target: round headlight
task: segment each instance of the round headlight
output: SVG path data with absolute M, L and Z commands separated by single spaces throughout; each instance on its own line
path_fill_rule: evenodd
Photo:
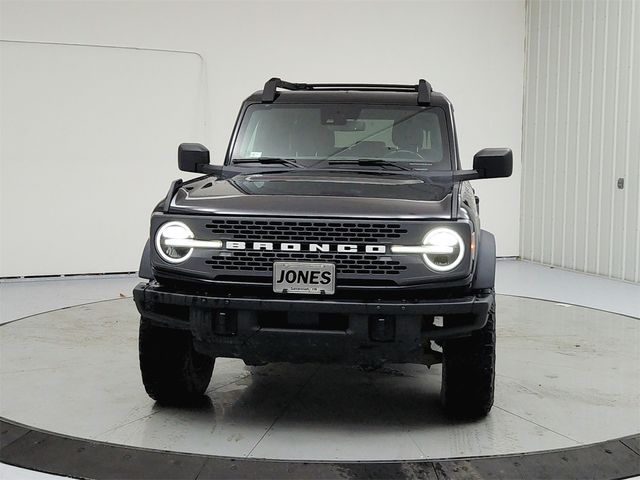
M 172 243 L 180 244 L 179 240 L 191 239 L 195 238 L 192 232 L 183 222 L 172 221 L 164 224 L 157 231 L 155 240 L 156 250 L 163 260 L 172 263 L 179 263 L 183 262 L 189 258 L 193 252 L 193 248 L 172 245 Z M 176 240 L 179 242 L 171 242 Z
M 465 251 L 463 238 L 454 230 L 443 226 L 429 231 L 422 242 L 428 249 L 429 253 L 423 254 L 423 258 L 428 267 L 434 271 L 443 272 L 450 271 L 460 264 L 464 256 Z

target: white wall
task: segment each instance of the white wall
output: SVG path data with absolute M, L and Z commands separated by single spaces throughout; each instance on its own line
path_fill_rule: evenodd
M 151 207 L 178 174 L 175 164 L 175 148 L 180 141 L 202 141 L 212 149 L 214 160 L 220 163 L 240 102 L 273 75 L 296 81 L 410 83 L 423 76 L 455 103 L 461 152 L 468 168 L 474 152 L 486 146 L 511 146 L 515 155 L 515 171 L 512 179 L 475 182 L 482 201 L 483 226 L 497 234 L 499 255 L 518 255 L 520 196 L 520 158 L 524 48 L 524 1 L 472 1 L 372 2 L 327 0 L 287 2 L 220 1 L 216 2 L 66 2 L 1 2 L 0 31 L 1 39 L 95 44 L 192 51 L 201 53 L 206 71 L 205 91 L 199 91 L 202 74 L 197 64 L 177 64 L 195 56 L 157 53 L 152 67 L 148 62 L 150 52 L 128 51 L 127 60 L 107 60 L 85 47 L 37 47 L 29 64 L 9 62 L 4 52 L 20 57 L 27 47 L 2 45 L 2 68 L 22 100 L 11 101 L 3 85 L 1 126 L 2 200 L 2 243 L 0 247 L 0 276 L 32 274 L 135 270 Z M 22 237 L 44 235 L 29 217 L 51 199 L 60 197 L 70 219 L 91 212 L 96 221 L 73 232 L 78 239 L 73 248 L 60 244 L 36 258 L 22 246 Z M 71 132 L 60 127 L 55 135 L 47 133 L 48 124 L 78 125 L 77 112 L 98 108 L 111 123 L 86 124 L 82 134 L 93 147 L 93 155 L 87 157 L 79 147 L 70 155 Z M 64 53 L 76 57 L 76 72 L 101 71 L 98 75 L 78 77 L 78 81 L 65 84 L 57 66 L 48 62 L 51 49 L 71 52 L 74 48 L 86 53 Z M 98 168 L 104 189 L 122 195 L 94 195 L 75 202 L 63 191 L 81 186 L 87 174 Z M 23 162 L 45 162 L 50 168 L 37 170 L 15 166 L 17 153 Z M 101 87 L 115 82 L 120 85 L 115 96 L 101 96 Z M 65 234 L 67 225 L 53 224 L 44 238 Z M 46 136 L 46 162 L 40 161 L 42 151 L 32 146 Z M 116 250 L 109 250 L 114 229 L 123 236 Z M 142 85 L 152 79 L 153 88 L 126 89 L 127 84 Z M 28 80 L 32 94 L 18 91 L 22 79 Z M 25 194 L 27 171 L 37 186 Z M 150 113 L 147 107 L 161 101 L 161 112 Z M 58 75 L 53 96 L 49 70 Z M 79 260 L 70 262 L 69 255 L 82 248 Z M 193 98 L 204 99 L 201 112 L 193 104 Z M 52 109 L 45 122 L 34 119 Z M 76 109 L 60 108 L 71 100 Z M 202 130 L 201 114 L 205 114 L 206 130 Z M 121 220 L 124 211 L 127 218 L 124 232 Z
M 527 78 L 525 98 L 521 256 L 538 262 L 638 282 L 640 275 L 640 3 L 627 0 L 597 1 L 547 1 L 533 0 L 528 3 L 527 22 Z M 617 178 L 624 178 L 624 189 L 617 189 Z
M 202 138 L 204 118 L 198 105 L 201 100 L 201 60 L 197 55 L 128 50 L 14 43 L 0 43 L 2 66 L 0 77 L 0 156 L 0 276 L 8 276 L 135 271 L 144 240 L 148 234 L 148 216 L 155 202 L 167 192 L 169 180 L 178 176 L 175 165 L 176 145 L 184 138 Z

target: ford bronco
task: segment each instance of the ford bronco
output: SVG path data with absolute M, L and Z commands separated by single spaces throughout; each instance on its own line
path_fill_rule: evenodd
M 513 152 L 506 148 L 483 149 L 474 156 L 472 170 L 461 169 L 452 103 L 423 79 L 416 85 L 320 84 L 289 83 L 274 77 L 242 104 L 222 166 L 210 164 L 209 151 L 201 144 L 187 143 L 178 146 L 179 170 L 201 174 L 188 181 L 176 180 L 151 215 L 150 236 L 143 252 L 139 274 L 148 281 L 135 286 L 134 297 L 140 315 L 139 354 L 142 377 L 147 393 L 159 403 L 182 404 L 202 397 L 210 381 L 216 357 L 239 358 L 249 365 L 283 362 L 343 363 L 375 368 L 387 363 L 442 364 L 441 402 L 448 415 L 476 418 L 486 415 L 493 405 L 494 388 L 496 311 L 494 289 L 496 253 L 494 236 L 480 227 L 478 200 L 468 180 L 511 176 Z

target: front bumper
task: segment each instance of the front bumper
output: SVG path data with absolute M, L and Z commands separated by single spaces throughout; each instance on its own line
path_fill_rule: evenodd
M 251 364 L 258 364 L 281 361 L 298 363 L 311 362 L 377 365 L 387 362 L 408 363 L 421 363 L 429 350 L 429 341 L 467 335 L 485 326 L 489 310 L 494 300 L 493 292 L 449 299 L 364 301 L 335 299 L 329 297 L 293 299 L 289 298 L 258 298 L 231 296 L 212 296 L 173 291 L 154 282 L 137 284 L 133 292 L 136 305 L 141 315 L 160 326 L 191 330 L 197 351 L 215 356 L 240 358 Z

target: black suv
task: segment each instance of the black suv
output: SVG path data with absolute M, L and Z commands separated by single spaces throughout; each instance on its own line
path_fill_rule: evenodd
M 495 356 L 495 236 L 479 227 L 478 200 L 468 180 L 509 176 L 512 171 L 512 152 L 505 148 L 480 150 L 474 157 L 473 170 L 461 170 L 452 104 L 422 79 L 415 85 L 323 84 L 290 83 L 275 78 L 243 102 L 222 167 L 210 165 L 208 149 L 199 144 L 181 144 L 178 150 L 179 170 L 203 174 L 191 181 L 176 180 L 151 215 L 150 237 L 141 259 L 140 276 L 150 281 L 135 286 L 134 298 L 141 317 L 139 342 L 141 375 L 148 394 L 160 403 L 177 404 L 200 399 L 208 386 L 216 357 L 240 358 L 249 366 L 273 362 L 332 362 L 377 367 L 387 362 L 432 364 L 443 362 L 441 397 L 445 411 L 454 416 L 480 417 L 488 413 L 493 403 Z

